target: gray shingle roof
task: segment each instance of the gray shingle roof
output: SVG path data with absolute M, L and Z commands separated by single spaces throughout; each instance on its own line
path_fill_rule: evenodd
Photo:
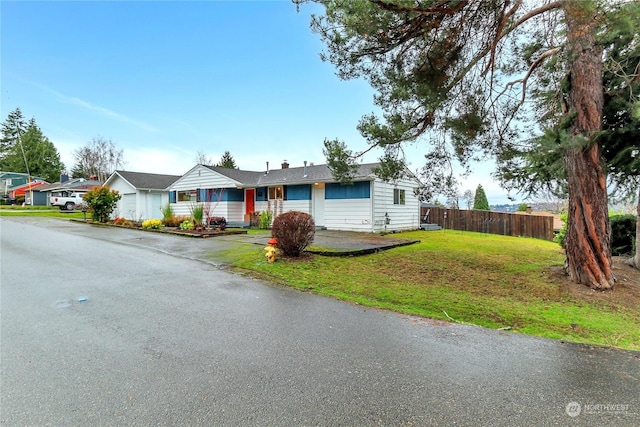
M 164 190 L 176 181 L 181 176 L 147 173 L 135 172 L 120 170 L 114 171 L 137 189 Z
M 61 183 L 62 182 L 57 182 L 50 184 L 46 184 L 41 186 L 37 188 L 37 191 L 44 192 L 52 191 L 69 190 L 71 189 L 76 190 L 89 190 L 95 186 L 99 186 L 103 184 L 99 181 L 93 180 L 89 180 L 82 178 L 73 178 Z
M 241 183 L 246 186 L 258 187 L 281 184 L 287 184 L 291 185 L 321 182 L 336 182 L 331 171 L 327 165 L 308 165 L 305 172 L 305 167 L 297 167 L 281 169 L 272 169 L 267 172 L 246 171 L 210 166 L 205 166 L 210 169 L 233 180 Z M 373 179 L 373 168 L 379 166 L 379 163 L 372 163 L 368 164 L 361 164 L 354 180 Z

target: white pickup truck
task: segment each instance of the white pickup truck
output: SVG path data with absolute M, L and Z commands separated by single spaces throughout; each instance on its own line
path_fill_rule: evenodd
M 58 192 L 53 192 L 50 197 L 50 206 L 58 206 L 62 210 L 66 210 L 71 211 L 75 210 L 75 208 L 83 203 L 83 197 L 86 192 L 74 191 L 62 191 Z

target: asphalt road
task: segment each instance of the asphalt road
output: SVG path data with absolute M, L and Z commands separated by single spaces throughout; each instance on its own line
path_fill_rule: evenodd
M 227 272 L 212 257 L 216 248 L 231 243 L 215 239 L 195 239 L 129 230 L 97 228 L 60 219 L 0 218 L 0 358 L 0 424 L 4 426 L 43 425 L 68 426 L 130 425 L 193 426 L 259 425 L 284 426 L 404 426 L 640 426 L 640 353 L 584 346 L 468 326 L 439 322 L 366 308 L 307 293 L 284 289 Z

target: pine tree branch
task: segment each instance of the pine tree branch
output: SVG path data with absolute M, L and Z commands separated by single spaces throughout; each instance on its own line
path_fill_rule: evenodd
M 439 14 L 452 15 L 458 12 L 468 4 L 467 0 L 460 1 L 456 6 L 452 7 L 447 6 L 452 2 L 449 0 L 441 0 L 435 7 L 423 8 L 419 6 L 402 6 L 390 3 L 380 0 L 368 0 L 372 3 L 375 4 L 382 9 L 393 12 L 413 12 L 421 14 Z
M 498 98 L 504 94 L 508 89 L 516 84 L 521 83 L 522 85 L 522 92 L 521 103 L 523 103 L 525 99 L 526 91 L 526 87 L 528 80 L 533 72 L 540 66 L 545 59 L 558 53 L 562 51 L 561 47 L 556 47 L 551 49 L 550 49 L 539 56 L 531 65 L 525 77 L 506 83 L 504 90 L 496 97 Z

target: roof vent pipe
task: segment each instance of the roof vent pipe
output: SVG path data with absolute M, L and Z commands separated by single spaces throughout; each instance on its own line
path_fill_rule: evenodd
M 265 174 L 268 174 L 269 172 L 269 163 L 267 160 L 266 165 L 266 170 Z
M 307 162 L 305 159 L 304 164 L 304 177 L 306 178 L 308 174 L 307 171 Z

